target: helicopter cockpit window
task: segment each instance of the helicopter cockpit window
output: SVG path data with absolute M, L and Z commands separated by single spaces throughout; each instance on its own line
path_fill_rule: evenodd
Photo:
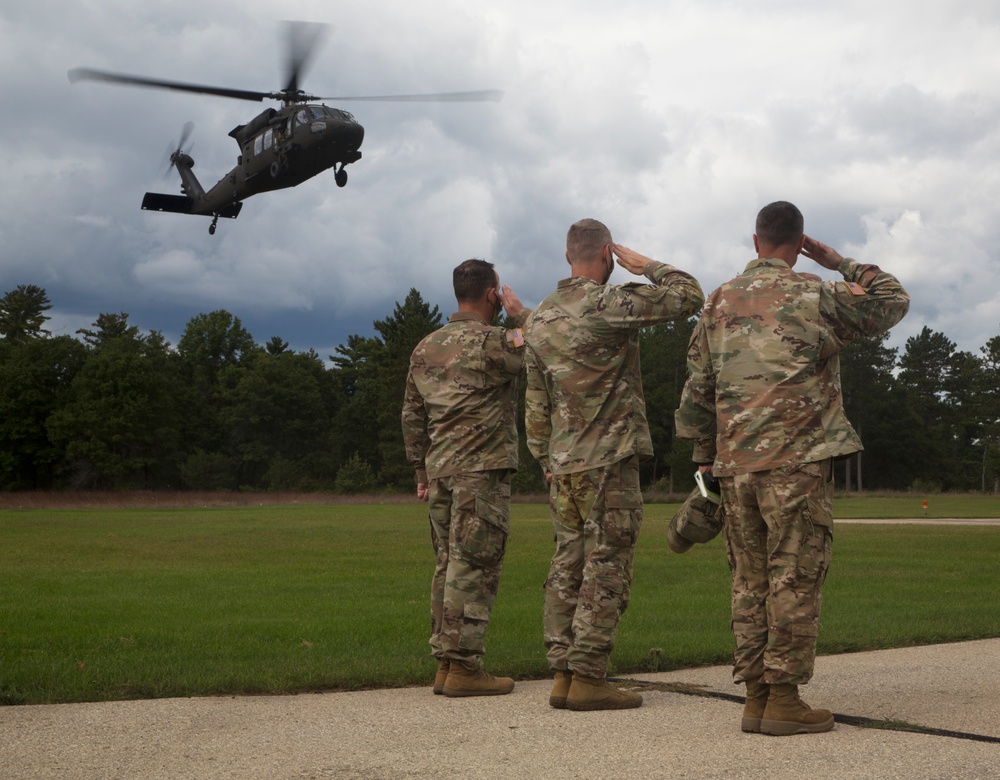
M 299 126 L 307 123 L 310 121 L 307 113 L 304 109 L 296 112 L 296 122 Z
M 317 106 L 311 106 L 310 109 L 313 119 L 324 119 L 325 115 L 323 107 Z
M 340 109 L 326 107 L 326 112 L 331 117 L 343 121 L 356 121 L 352 114 L 350 112 Z

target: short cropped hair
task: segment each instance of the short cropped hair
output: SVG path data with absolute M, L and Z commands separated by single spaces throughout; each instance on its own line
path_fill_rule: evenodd
M 598 220 L 587 218 L 574 223 L 569 229 L 567 236 L 567 252 L 570 262 L 584 262 L 596 259 L 601 253 L 606 245 L 614 243 L 609 229 Z
M 758 213 L 755 230 L 758 240 L 771 247 L 781 247 L 798 242 L 804 231 L 804 222 L 803 215 L 797 207 L 789 202 L 783 201 L 777 201 L 766 206 Z
M 456 299 L 460 302 L 474 303 L 483 299 L 489 289 L 495 289 L 497 285 L 497 276 L 493 264 L 482 259 L 473 258 L 463 262 L 454 269 L 453 276 L 453 283 Z

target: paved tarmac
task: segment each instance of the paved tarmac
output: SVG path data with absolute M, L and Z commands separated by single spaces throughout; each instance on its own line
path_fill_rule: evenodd
M 434 696 L 428 687 L 290 696 L 174 699 L 64 705 L 0 707 L 0 779 L 57 778 L 64 780 L 194 778 L 198 780 L 317 780 L 408 780 L 418 778 L 466 780 L 625 778 L 708 778 L 754 780 L 761 778 L 955 780 L 1000 779 L 1000 638 L 961 643 L 820 657 L 814 681 L 802 689 L 807 703 L 832 709 L 839 716 L 835 729 L 827 734 L 778 737 L 743 734 L 739 727 L 741 707 L 742 686 L 732 685 L 729 667 L 707 667 L 640 676 L 645 703 L 637 710 L 581 714 L 548 707 L 549 681 L 519 682 L 508 696 L 460 699 Z M 848 724 L 852 717 L 908 724 L 928 730 L 915 733 Z

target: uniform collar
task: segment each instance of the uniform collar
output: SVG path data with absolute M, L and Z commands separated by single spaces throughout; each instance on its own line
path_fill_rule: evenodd
M 591 284 L 601 286 L 599 282 L 588 277 L 579 276 L 575 276 L 559 281 L 556 288 L 560 289 L 574 285 L 587 284 Z
M 450 315 L 448 322 L 467 321 L 477 321 L 485 324 L 489 324 L 480 316 L 477 313 L 469 311 L 459 311 Z
M 783 260 L 776 258 L 758 258 L 753 260 L 747 265 L 745 270 L 748 271 L 758 268 L 765 267 L 777 268 L 783 270 L 792 270 L 792 268 Z

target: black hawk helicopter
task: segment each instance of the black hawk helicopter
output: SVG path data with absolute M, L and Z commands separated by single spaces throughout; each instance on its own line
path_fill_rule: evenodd
M 299 79 L 326 25 L 296 22 L 288 24 L 289 32 L 286 87 L 278 92 L 259 92 L 168 81 L 83 68 L 68 71 L 69 82 L 89 80 L 198 93 L 255 101 L 270 99 L 282 102 L 280 109 L 268 108 L 246 124 L 238 125 L 229 134 L 241 148 L 236 166 L 207 192 L 193 173 L 194 160 L 183 148 L 193 128 L 192 123 L 186 123 L 178 147 L 170 153 L 170 164 L 179 172 L 183 196 L 146 192 L 141 209 L 209 216 L 213 218 L 208 232 L 214 235 L 219 217 L 236 219 L 242 208 L 242 201 L 256 194 L 295 186 L 330 168 L 335 168 L 334 178 L 338 187 L 345 187 L 348 178 L 345 166 L 360 160 L 364 129 L 349 111 L 325 105 L 322 101 L 379 101 L 446 102 L 497 101 L 504 95 L 500 90 L 422 94 L 345 97 L 319 97 L 307 94 L 299 86 Z

